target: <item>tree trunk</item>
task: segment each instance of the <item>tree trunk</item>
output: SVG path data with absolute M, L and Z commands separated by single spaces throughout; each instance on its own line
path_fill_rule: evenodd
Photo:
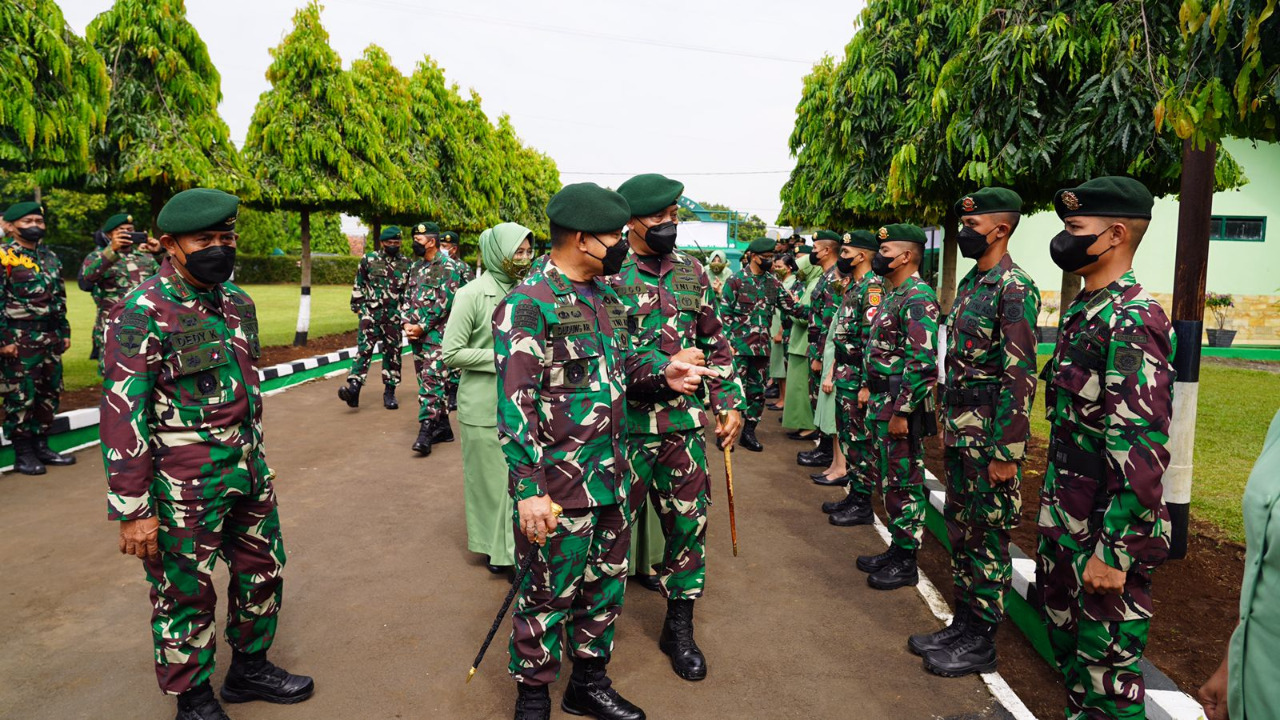
M 952 210 L 948 210 L 944 219 L 943 232 L 942 266 L 939 278 L 939 300 L 941 311 L 944 315 L 950 312 L 956 295 L 958 248 L 957 238 L 959 221 Z
M 380 219 L 375 219 L 372 224 L 370 234 L 366 241 L 365 252 L 377 252 L 379 248 L 377 243 L 382 229 L 382 223 Z
M 160 233 L 157 223 L 158 216 L 165 203 L 165 191 L 163 187 L 152 185 L 150 192 L 150 212 L 151 232 L 154 237 L 159 237 Z
M 42 189 L 40 185 L 35 185 L 33 193 L 33 200 L 38 204 L 42 204 Z
M 1064 314 L 1068 307 L 1074 300 L 1080 291 L 1082 286 L 1082 277 L 1074 273 L 1063 271 L 1060 288 L 1059 309 L 1059 318 Z
M 309 328 L 311 304 L 311 242 L 310 211 L 304 208 L 300 214 L 301 266 L 301 291 L 298 318 L 293 346 L 300 347 L 306 345 Z

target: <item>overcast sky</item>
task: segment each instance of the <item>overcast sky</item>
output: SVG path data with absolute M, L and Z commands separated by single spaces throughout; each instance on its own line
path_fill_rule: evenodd
M 424 54 L 430 54 L 460 88 L 477 90 L 491 119 L 507 112 L 522 140 L 555 158 L 565 183 L 587 180 L 615 186 L 635 172 L 662 172 L 684 181 L 688 196 L 704 202 L 721 202 L 773 222 L 781 206 L 778 193 L 794 163 L 786 146 L 805 73 L 825 54 L 839 55 L 853 32 L 853 22 L 864 2 L 724 0 L 621 2 L 593 0 L 477 0 L 464 4 L 430 0 L 326 0 L 323 21 L 346 68 L 371 42 L 383 46 L 406 75 Z M 256 100 L 268 86 L 265 76 L 270 48 L 282 41 L 302 0 L 187 0 L 188 17 L 202 36 L 222 77 L 222 113 L 238 146 L 243 142 Z M 107 9 L 112 0 L 59 0 L 68 22 L 81 34 L 94 15 Z

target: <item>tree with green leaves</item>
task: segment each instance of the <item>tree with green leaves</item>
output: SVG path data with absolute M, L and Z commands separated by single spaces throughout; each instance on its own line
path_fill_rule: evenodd
M 71 30 L 54 0 L 9 0 L 0 5 L 0 98 L 0 167 L 17 172 L 32 173 L 36 183 L 53 184 L 73 182 L 88 172 L 90 157 L 89 148 L 92 135 L 101 130 L 106 119 L 110 84 L 103 61 L 93 47 Z
M 217 106 L 221 100 L 220 77 L 199 34 L 187 19 L 183 0 L 116 0 L 112 8 L 94 18 L 87 28 L 87 38 L 105 61 L 112 86 L 105 130 L 93 140 L 93 166 L 87 184 L 95 189 L 145 193 L 149 196 L 151 217 L 155 219 L 164 203 L 175 192 L 197 186 L 212 187 L 251 196 L 253 191 Z
M 240 210 L 236 226 L 240 238 L 237 244 L 238 253 L 249 255 L 271 255 L 278 250 L 287 255 L 300 255 L 301 249 L 300 234 L 300 217 L 297 212 L 260 210 L 249 207 L 245 207 Z M 311 242 L 313 253 L 348 255 L 350 251 L 346 236 L 341 229 L 341 216 L 337 213 L 314 213 L 311 218 Z
M 350 74 L 356 90 L 356 101 L 365 106 L 373 122 L 380 126 L 387 160 L 402 172 L 393 177 L 388 177 L 379 194 L 363 198 L 357 205 L 347 208 L 372 227 L 372 234 L 375 238 L 380 232 L 383 218 L 409 212 L 414 215 L 420 204 L 416 196 L 426 188 L 415 188 L 407 177 L 411 161 L 410 144 L 414 123 L 407 78 L 395 67 L 386 51 L 375 44 L 370 44 L 361 57 L 352 63 Z

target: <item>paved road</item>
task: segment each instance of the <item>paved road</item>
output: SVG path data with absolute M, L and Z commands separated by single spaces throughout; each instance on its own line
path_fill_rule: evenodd
M 424 460 L 409 451 L 416 432 L 411 393 L 400 392 L 406 407 L 391 413 L 375 405 L 350 411 L 336 399 L 337 379 L 310 383 L 266 400 L 266 441 L 277 484 L 289 558 L 279 635 L 271 657 L 286 668 L 316 676 L 317 694 L 303 706 L 277 707 L 256 703 L 228 708 L 236 719 L 509 718 L 515 691 L 505 672 L 505 643 L 499 639 L 474 682 L 464 686 L 465 673 L 507 587 L 465 549 L 459 446 L 451 443 Z M 612 675 L 618 688 L 655 718 L 999 718 L 1005 715 L 978 679 L 944 680 L 927 675 L 905 647 L 905 636 L 936 624 L 914 589 L 883 594 L 868 589 L 852 556 L 883 547 L 871 528 L 832 529 L 815 505 L 831 494 L 811 484 L 792 459 L 800 444 L 784 439 L 772 414 L 761 424 L 765 454 L 735 453 L 741 556 L 731 556 L 722 481 L 717 481 L 710 538 L 709 594 L 698 604 L 697 635 L 711 665 L 709 679 L 696 685 L 676 679 L 656 645 L 665 608 L 660 597 L 633 585 L 619 624 Z M 146 579 L 136 561 L 117 554 L 114 525 L 106 521 L 101 454 L 94 448 L 78 453 L 79 464 L 36 479 L 7 474 L 0 483 L 0 718 L 172 718 L 174 701 L 157 693 L 152 671 Z

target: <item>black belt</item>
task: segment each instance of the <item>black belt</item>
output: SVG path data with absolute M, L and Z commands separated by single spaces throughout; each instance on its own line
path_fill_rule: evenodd
M 54 329 L 53 321 L 48 319 L 7 319 L 7 324 L 9 328 L 14 329 L 32 331 L 49 331 Z
M 1106 464 L 1104 456 L 1100 453 L 1086 451 L 1069 440 L 1054 434 L 1050 439 L 1048 455 L 1048 459 L 1058 468 L 1064 469 L 1100 481 L 1105 478 Z
M 902 378 L 902 374 L 892 375 L 882 375 L 875 373 L 869 373 L 867 379 L 867 386 L 870 392 L 877 393 L 881 393 L 896 394 L 901 386 Z
M 995 405 L 998 400 L 1000 390 L 1000 386 L 991 384 L 968 387 L 945 387 L 942 392 L 943 402 L 950 406 L 974 406 Z

